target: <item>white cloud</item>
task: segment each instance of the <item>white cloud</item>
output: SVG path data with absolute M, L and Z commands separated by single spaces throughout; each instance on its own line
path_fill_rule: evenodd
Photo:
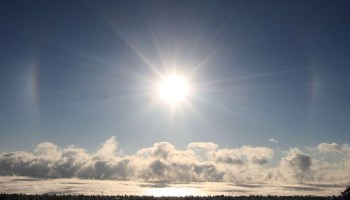
M 221 149 L 215 152 L 214 151 L 215 158 L 217 162 L 221 162 L 229 164 L 236 164 L 241 165 L 245 163 L 248 163 L 262 165 L 269 162 L 272 158 L 273 150 L 269 148 L 265 147 L 256 147 L 244 146 L 238 149 Z
M 191 149 L 195 151 L 215 151 L 218 147 L 218 145 L 211 142 L 193 142 L 195 143 L 191 143 L 186 146 L 188 147 L 186 148 Z
M 117 146 L 118 144 L 115 137 L 116 136 L 112 136 L 112 137 L 108 139 L 103 143 L 101 145 L 100 150 L 99 148 L 95 155 L 96 156 L 103 159 L 109 159 L 114 157 L 118 146 Z
M 244 156 L 243 155 L 239 150 L 235 149 L 222 149 L 215 152 L 214 153 L 215 161 L 221 163 L 232 164 L 239 165 L 243 165 L 245 161 L 246 161 Z
M 310 180 L 312 180 L 313 173 L 312 168 L 313 160 L 311 156 L 302 152 L 302 151 L 297 148 L 293 148 L 288 151 L 286 156 L 281 159 L 280 168 L 281 172 L 284 176 L 288 178 L 292 178 L 298 181 L 298 182 L 302 182 Z
M 265 147 L 256 147 L 244 146 L 239 149 L 246 155 L 250 162 L 261 165 L 267 163 L 272 159 L 273 151 L 272 149 Z
M 277 143 L 275 144 L 279 143 L 279 141 L 273 138 L 269 138 L 269 142 L 273 143 Z
M 318 149 L 320 153 L 324 153 L 335 152 L 340 153 L 342 150 L 341 146 L 336 143 L 322 143 L 318 145 L 317 148 Z
M 114 136 L 105 141 L 95 153 L 90 154 L 84 149 L 73 146 L 63 148 L 48 142 L 40 143 L 33 153 L 20 151 L 0 154 L 0 175 L 6 176 L 11 175 L 26 176 L 44 178 L 71 178 L 94 179 L 153 181 L 159 181 L 171 183 L 218 181 L 226 181 L 238 183 L 277 182 L 295 182 L 312 183 L 347 182 L 345 175 L 349 169 L 350 159 L 350 148 L 348 144 L 340 145 L 333 143 L 323 143 L 313 148 L 319 151 L 310 150 L 305 153 L 296 148 L 289 149 L 282 158 L 273 158 L 274 150 L 267 147 L 254 147 L 245 145 L 239 148 L 221 148 L 216 144 L 209 142 L 205 143 L 201 142 L 191 143 L 183 151 L 167 142 L 156 143 L 152 146 L 138 150 L 135 155 L 125 155 L 119 154 L 118 144 Z M 277 166 L 270 160 L 281 160 Z M 337 157 L 327 155 L 337 151 Z M 318 152 L 323 154 L 313 155 Z

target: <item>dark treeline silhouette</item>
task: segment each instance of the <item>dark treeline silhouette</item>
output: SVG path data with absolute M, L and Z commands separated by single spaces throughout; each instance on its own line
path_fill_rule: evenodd
M 63 195 L 49 194 L 37 195 L 15 194 L 6 194 L 4 193 L 0 194 L 0 200 L 350 200 L 350 186 L 346 186 L 348 187 L 338 196 L 303 196 L 269 196 L 271 195 L 265 196 L 258 195 L 242 196 L 223 196 L 225 195 L 217 196 L 195 196 L 173 197 L 161 197 L 147 196 L 125 195 L 108 196 L 98 195 Z
M 10 200 L 324 200 L 337 199 L 339 198 L 334 196 L 332 197 L 310 196 L 262 196 L 258 195 L 242 196 L 204 196 L 206 197 L 200 196 L 195 196 L 173 197 L 160 197 L 146 196 L 122 195 L 112 196 L 90 195 L 54 195 L 56 194 L 50 195 L 46 194 L 42 195 L 36 195 L 14 194 L 0 194 L 0 200 L 5 200 L 9 199 Z

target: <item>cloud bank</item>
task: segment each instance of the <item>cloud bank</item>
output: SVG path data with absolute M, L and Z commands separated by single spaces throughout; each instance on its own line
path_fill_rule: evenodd
M 67 178 L 120 180 L 153 181 L 170 183 L 213 182 L 254 183 L 279 182 L 288 183 L 329 183 L 333 182 L 342 183 L 347 183 L 350 163 L 350 148 L 349 144 L 323 143 L 304 152 L 296 147 L 285 151 L 281 158 L 274 157 L 275 153 L 274 149 L 266 147 L 243 146 L 239 148 L 221 148 L 216 144 L 209 142 L 198 142 L 188 144 L 186 148 L 181 150 L 167 142 L 156 143 L 151 147 L 139 149 L 134 155 L 127 155 L 121 154 L 115 137 L 111 137 L 105 141 L 95 153 L 89 153 L 84 149 L 73 146 L 62 148 L 50 142 L 39 143 L 33 153 L 21 151 L 4 153 L 0 153 L 0 176 L 26 176 L 40 178 Z

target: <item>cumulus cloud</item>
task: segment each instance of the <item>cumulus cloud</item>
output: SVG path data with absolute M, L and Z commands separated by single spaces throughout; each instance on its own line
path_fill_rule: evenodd
M 273 158 L 274 150 L 267 147 L 261 147 L 243 146 L 239 148 L 221 148 L 216 144 L 209 142 L 202 142 L 190 143 L 186 148 L 182 150 L 167 142 L 159 142 L 150 147 L 140 149 L 133 155 L 120 154 L 116 137 L 111 137 L 104 142 L 95 153 L 88 153 L 85 149 L 72 146 L 62 148 L 49 142 L 40 143 L 33 152 L 26 152 L 22 151 L 5 153 L 0 153 L 0 175 L 6 176 L 11 175 L 26 176 L 44 178 L 70 178 L 124 180 L 157 181 L 172 183 L 178 183 L 212 181 L 226 181 L 238 183 L 245 183 L 274 181 L 302 182 L 344 180 L 341 174 L 348 170 L 350 150 L 349 145 L 338 145 L 334 143 L 329 144 L 323 143 L 315 147 L 325 154 L 333 151 L 340 152 L 338 162 L 329 162 L 323 159 L 317 159 L 311 155 L 312 151 L 306 153 L 297 148 L 289 149 L 282 158 Z M 272 165 L 279 159 L 279 165 Z
M 265 147 L 257 147 L 243 146 L 241 149 L 241 150 L 247 157 L 250 162 L 261 165 L 264 164 L 268 163 L 272 158 L 273 150 L 269 148 Z
M 238 149 L 222 149 L 215 152 L 214 151 L 214 156 L 217 162 L 221 162 L 229 164 L 236 164 L 241 165 L 245 163 L 251 163 L 261 165 L 268 163 L 272 158 L 273 150 L 269 148 L 265 147 L 256 147 L 244 146 Z
M 192 152 L 194 152 L 199 159 L 204 160 L 211 160 L 212 158 L 212 152 L 216 151 L 218 147 L 218 145 L 211 142 L 194 142 L 196 143 L 191 143 L 187 145 L 187 149 Z
M 154 143 L 153 147 L 142 149 L 137 152 L 137 155 L 143 158 L 155 157 L 160 158 L 166 159 L 171 153 L 175 151 L 175 147 L 171 144 L 167 142 L 162 142 L 158 143 Z
M 109 159 L 114 157 L 117 149 L 117 142 L 115 136 L 112 136 L 112 137 L 108 139 L 103 143 L 102 142 L 101 146 L 95 154 L 95 156 L 104 159 Z
M 310 149 L 313 152 L 317 153 L 317 160 L 315 160 L 314 171 L 315 171 L 314 175 L 314 179 L 318 181 L 325 182 L 349 182 L 350 160 L 350 147 L 348 144 L 326 143 L 322 143 L 315 147 Z
M 220 163 L 232 164 L 241 165 L 245 162 L 245 159 L 239 150 L 233 149 L 223 149 L 216 152 L 214 152 L 215 161 L 219 162 Z
M 313 161 L 310 155 L 304 153 L 300 150 L 297 148 L 293 148 L 295 149 L 290 149 L 286 156 L 282 158 L 281 162 L 281 166 L 282 174 L 291 177 L 295 179 L 299 182 L 303 182 L 307 180 L 311 180 L 312 178 L 313 172 L 311 169 L 313 162 Z

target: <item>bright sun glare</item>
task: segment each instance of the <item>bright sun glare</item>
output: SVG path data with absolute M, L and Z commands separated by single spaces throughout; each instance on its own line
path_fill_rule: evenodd
M 164 102 L 172 104 L 172 105 L 181 103 L 187 99 L 189 94 L 189 86 L 188 82 L 184 77 L 177 75 L 170 75 L 161 79 L 161 80 L 158 86 L 158 94 L 161 100 L 165 101 Z

